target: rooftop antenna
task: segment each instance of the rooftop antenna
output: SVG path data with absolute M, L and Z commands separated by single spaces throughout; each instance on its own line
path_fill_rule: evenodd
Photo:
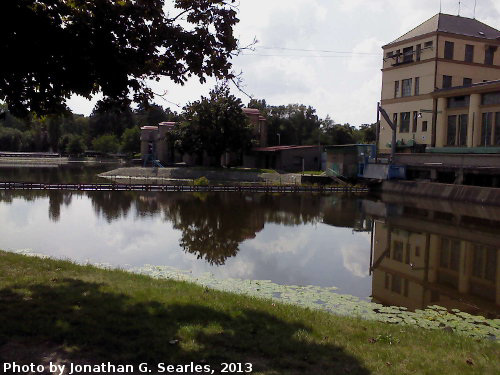
M 474 4 L 473 17 L 475 19 L 476 8 L 477 0 L 475 0 Z
M 439 6 L 440 4 L 439 13 L 441 13 L 442 9 L 442 0 L 440 0 Z
M 461 1 L 459 0 L 458 3 L 458 16 L 460 16 L 461 5 Z

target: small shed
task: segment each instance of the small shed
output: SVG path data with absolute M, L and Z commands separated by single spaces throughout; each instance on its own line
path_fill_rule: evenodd
M 320 164 L 321 160 L 320 146 L 316 145 L 297 146 L 295 145 L 285 145 L 281 146 L 263 147 L 253 148 L 248 155 L 244 155 L 243 162 L 245 167 L 254 168 L 264 168 L 273 169 L 291 172 L 296 172 L 304 170 L 317 170 Z
M 363 175 L 364 169 L 370 159 L 374 159 L 376 154 L 376 149 L 374 144 L 350 144 L 346 145 L 337 145 L 325 146 L 324 149 L 326 153 L 326 172 L 329 172 L 336 176 L 341 176 L 347 178 L 356 178 Z

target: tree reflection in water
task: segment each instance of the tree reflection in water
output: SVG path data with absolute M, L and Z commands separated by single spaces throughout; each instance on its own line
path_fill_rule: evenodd
M 49 219 L 55 222 L 60 220 L 62 204 L 69 205 L 73 196 L 88 196 L 96 215 L 103 218 L 109 223 L 128 216 L 130 212 L 138 217 L 160 217 L 164 221 L 172 222 L 174 228 L 181 231 L 180 245 L 186 253 L 191 253 L 213 265 L 223 265 L 228 258 L 237 255 L 241 242 L 255 237 L 264 227 L 265 223 L 272 223 L 290 226 L 323 222 L 323 212 L 334 206 L 336 198 L 315 194 L 266 194 L 244 193 L 161 193 L 93 191 L 89 192 L 39 191 L 10 191 L 0 193 L 0 201 L 11 202 L 15 198 L 30 200 L 42 198 L 49 199 Z

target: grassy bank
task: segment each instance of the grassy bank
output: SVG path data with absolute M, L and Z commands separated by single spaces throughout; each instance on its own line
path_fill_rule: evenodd
M 498 360 L 500 346 L 493 342 L 472 339 L 445 331 L 426 330 L 343 317 L 260 299 L 210 290 L 193 284 L 169 280 L 159 280 L 120 271 L 108 271 L 61 261 L 47 260 L 0 252 L 0 362 L 13 360 L 40 363 L 54 356 L 61 361 L 97 363 L 110 361 L 119 364 L 158 363 L 187 364 L 191 362 L 208 364 L 219 373 L 221 362 L 253 363 L 254 374 L 491 374 L 500 372 Z

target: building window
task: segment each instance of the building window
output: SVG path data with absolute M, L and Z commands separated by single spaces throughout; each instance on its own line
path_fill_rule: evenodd
M 497 48 L 496 46 L 488 46 L 485 51 L 485 64 L 489 65 L 493 65 L 494 58 L 494 54 Z
M 396 59 L 395 60 L 395 64 L 398 64 L 400 61 L 400 51 L 399 49 L 395 51 L 395 55 Z
M 426 43 L 425 41 L 424 48 L 432 48 L 433 46 L 433 41 L 427 41 Z
M 399 81 L 395 81 L 394 88 L 394 98 L 397 98 L 399 95 L 399 89 L 400 91 L 399 87 L 400 85 Z
M 417 132 L 417 126 L 418 112 L 416 111 L 413 112 L 412 123 L 412 131 L 413 133 Z
M 408 63 L 413 62 L 413 47 L 408 47 L 403 49 L 403 63 Z
M 450 115 L 452 116 L 448 116 L 447 133 L 447 146 L 451 146 L 455 145 L 456 139 L 456 126 L 457 116 L 455 115 Z
M 410 122 L 410 112 L 402 112 L 401 114 L 400 129 L 400 133 L 407 133 L 409 132 Z
M 408 297 L 409 291 L 409 281 L 408 279 L 404 279 L 404 291 L 403 293 L 405 297 Z
M 443 88 L 448 88 L 452 87 L 452 76 L 444 75 L 443 76 Z
M 401 262 L 403 262 L 403 251 L 404 253 L 403 246 L 403 242 L 399 241 L 393 241 L 393 252 L 392 259 Z
M 421 57 L 421 44 L 417 44 L 419 45 L 416 45 L 416 61 L 420 61 Z
M 398 275 L 392 275 L 392 281 L 391 290 L 396 293 L 401 294 L 401 284 L 402 280 L 400 276 Z
M 423 121 L 422 124 L 422 132 L 426 132 L 427 131 L 427 127 L 428 123 L 427 121 Z
M 454 48 L 454 44 L 453 42 L 445 41 L 444 58 L 452 60 L 453 58 Z
M 487 146 L 491 145 L 500 146 L 500 112 L 488 112 L 482 114 L 481 139 L 481 146 Z
M 485 94 L 483 94 L 481 100 L 481 104 L 484 105 L 500 104 L 500 91 L 496 91 L 498 92 L 493 92 Z
M 462 114 L 460 115 L 454 115 L 448 116 L 447 139 L 447 146 L 466 146 L 467 142 L 467 134 L 468 118 L 468 114 Z
M 465 47 L 465 54 L 464 61 L 467 62 L 471 62 L 472 64 L 473 60 L 474 50 L 474 46 L 472 45 L 468 45 L 468 43 Z
M 419 95 L 419 77 L 416 77 L 415 80 L 414 95 Z
M 483 146 L 487 146 L 491 145 L 492 135 L 492 127 L 493 113 L 491 112 L 482 113 L 481 139 L 481 145 Z
M 393 125 L 397 127 L 398 121 L 398 115 L 399 114 L 395 113 L 393 115 Z
M 497 262 L 498 262 L 497 252 L 494 247 L 478 245 L 474 245 L 473 250 L 472 273 L 474 277 L 485 279 L 491 281 L 495 281 L 496 277 Z
M 411 95 L 412 81 L 411 77 L 410 79 L 406 79 L 402 80 L 402 97 L 412 96 Z
M 470 78 L 463 78 L 463 86 L 471 86 L 472 84 L 472 79 Z
M 454 240 L 443 237 L 441 241 L 440 262 L 440 267 L 448 269 L 455 271 L 458 271 L 459 267 L 460 248 L 460 244 L 461 244 L 459 240 Z
M 496 112 L 495 115 L 495 119 L 494 138 L 494 143 L 496 146 L 500 146 L 500 112 Z
M 470 99 L 470 95 L 463 95 L 465 96 L 449 97 L 447 101 L 447 108 L 464 108 L 469 106 Z
M 391 51 L 386 53 L 386 58 L 392 58 L 393 56 L 393 52 Z
M 460 114 L 458 118 L 459 123 L 458 126 L 458 146 L 466 146 L 467 144 L 467 138 L 468 118 L 468 114 Z

